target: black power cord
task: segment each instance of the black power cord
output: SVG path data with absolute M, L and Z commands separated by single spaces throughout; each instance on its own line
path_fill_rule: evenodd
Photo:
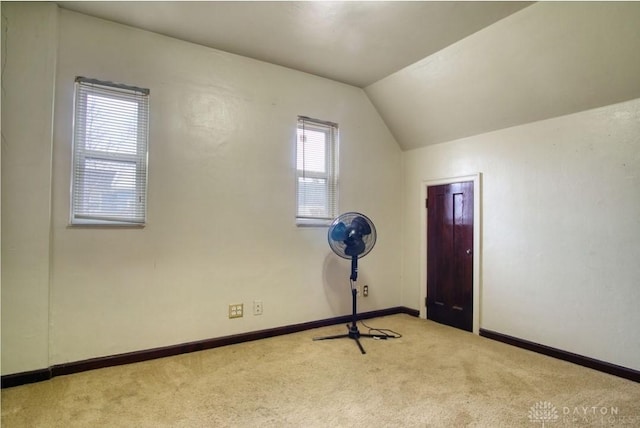
M 367 325 L 364 321 L 360 320 L 359 322 L 366 328 L 368 329 L 368 334 L 376 334 L 377 338 L 377 334 L 371 332 L 376 332 L 380 333 L 380 339 L 386 339 L 401 338 L 402 336 L 401 334 L 392 330 L 388 329 L 378 328 L 374 328 Z

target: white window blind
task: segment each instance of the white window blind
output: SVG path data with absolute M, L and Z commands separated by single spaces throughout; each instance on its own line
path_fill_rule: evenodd
M 297 224 L 328 224 L 337 214 L 337 162 L 338 128 L 337 124 L 300 116 L 298 120 L 297 133 Z
M 140 225 L 146 222 L 147 165 L 149 105 L 149 90 L 79 77 L 76 81 L 75 94 L 73 148 L 73 164 L 71 194 L 71 224 L 102 224 L 117 225 L 124 224 Z

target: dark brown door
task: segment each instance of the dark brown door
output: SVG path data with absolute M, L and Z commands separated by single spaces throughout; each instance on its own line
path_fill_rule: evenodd
M 473 319 L 473 182 L 461 182 L 427 187 L 427 194 L 427 318 L 434 321 L 472 332 Z

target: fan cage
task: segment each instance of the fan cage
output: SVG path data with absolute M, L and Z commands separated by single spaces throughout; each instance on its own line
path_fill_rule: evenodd
M 360 217 L 364 219 L 371 229 L 371 234 L 363 235 L 362 239 L 365 244 L 365 250 L 356 257 L 360 258 L 363 257 L 369 253 L 375 245 L 377 233 L 374 224 L 366 215 L 356 212 L 347 212 L 336 217 L 331 224 L 328 231 L 328 241 L 331 248 L 338 256 L 347 259 L 352 259 L 351 255 L 346 254 L 346 249 L 347 245 L 342 241 L 333 240 L 331 237 L 333 231 L 338 224 L 342 223 L 349 226 L 355 218 Z

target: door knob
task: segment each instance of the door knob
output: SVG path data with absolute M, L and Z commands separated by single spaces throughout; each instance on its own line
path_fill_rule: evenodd
M 466 252 L 467 255 L 471 255 L 472 254 L 472 250 L 471 249 L 467 249 Z

